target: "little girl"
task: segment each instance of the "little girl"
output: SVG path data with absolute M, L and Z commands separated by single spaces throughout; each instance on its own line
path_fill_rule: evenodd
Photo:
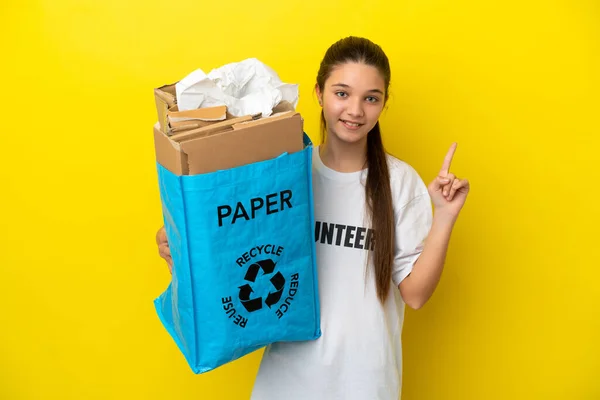
M 316 241 L 322 336 L 316 341 L 276 343 L 266 347 L 252 395 L 252 400 L 398 400 L 401 390 L 402 356 L 401 338 L 405 304 L 417 310 L 431 297 L 440 279 L 452 230 L 469 191 L 469 181 L 458 178 L 449 171 L 456 144 L 451 145 L 437 177 L 427 187 L 412 167 L 386 153 L 383 147 L 378 120 L 387 101 L 391 74 L 388 58 L 379 46 L 364 38 L 348 37 L 333 44 L 326 52 L 317 77 L 316 90 L 322 110 L 321 117 L 323 144 L 315 148 L 313 154 L 313 181 Z M 172 262 L 164 228 L 157 232 L 158 251 L 171 267 Z

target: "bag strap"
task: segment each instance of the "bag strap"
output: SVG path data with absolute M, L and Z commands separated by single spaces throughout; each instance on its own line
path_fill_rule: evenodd
M 306 133 L 307 132 L 303 132 L 303 139 L 304 147 L 312 146 L 313 144 L 310 138 Z

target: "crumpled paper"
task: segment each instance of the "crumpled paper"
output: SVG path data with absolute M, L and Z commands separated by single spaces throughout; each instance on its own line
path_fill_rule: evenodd
M 176 93 L 178 108 L 181 111 L 225 105 L 228 112 L 234 116 L 254 115 L 261 113 L 264 118 L 271 115 L 274 107 L 282 101 L 289 101 L 295 108 L 298 102 L 298 84 L 283 83 L 275 71 L 255 58 L 250 58 L 239 62 L 227 64 L 206 74 L 200 69 L 196 70 L 181 80 L 176 85 Z

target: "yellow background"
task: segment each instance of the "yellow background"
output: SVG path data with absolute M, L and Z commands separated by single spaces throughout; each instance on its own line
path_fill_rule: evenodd
M 162 223 L 151 132 L 156 117 L 152 88 L 179 80 L 196 68 L 208 69 L 253 56 L 276 69 L 284 81 L 301 84 L 299 110 L 304 116 L 307 133 L 318 140 L 318 105 L 312 90 L 320 58 L 331 42 L 350 34 L 366 36 L 383 46 L 392 62 L 392 97 L 381 123 L 389 151 L 412 164 L 427 182 L 434 177 L 452 140 L 459 143 L 452 170 L 472 181 L 472 193 L 456 227 L 440 287 L 424 310 L 408 312 L 404 334 L 404 400 L 537 399 L 600 400 L 600 312 L 598 238 L 600 39 L 600 5 L 596 0 L 556 1 L 401 0 L 339 1 L 307 0 L 301 2 L 85 0 L 11 1 L 0 4 L 2 56 L 2 128 L 0 134 L 0 399 L 247 399 L 260 360 L 260 351 L 204 375 L 194 375 L 157 318 L 151 301 L 165 289 L 170 279 L 165 265 L 158 257 L 153 235 Z

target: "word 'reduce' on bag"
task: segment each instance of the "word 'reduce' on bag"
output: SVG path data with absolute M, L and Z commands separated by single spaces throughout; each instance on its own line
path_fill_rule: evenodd
M 312 194 L 312 145 L 303 131 L 301 116 L 295 112 L 284 113 L 228 127 L 225 132 L 196 135 L 186 134 L 186 141 L 177 141 L 175 136 L 169 138 L 157 123 L 154 129 L 158 177 L 165 229 L 173 260 L 172 280 L 168 287 L 154 302 L 160 320 L 183 354 L 194 373 L 205 373 L 274 342 L 315 340 L 321 336 L 315 248 L 313 237 L 314 217 Z M 277 156 L 234 166 L 249 154 L 264 158 L 264 146 L 271 146 L 269 151 Z M 209 153 L 223 154 L 210 168 L 206 164 Z M 281 138 L 293 143 L 297 151 L 286 151 Z M 232 154 L 240 154 L 237 161 L 230 160 Z

